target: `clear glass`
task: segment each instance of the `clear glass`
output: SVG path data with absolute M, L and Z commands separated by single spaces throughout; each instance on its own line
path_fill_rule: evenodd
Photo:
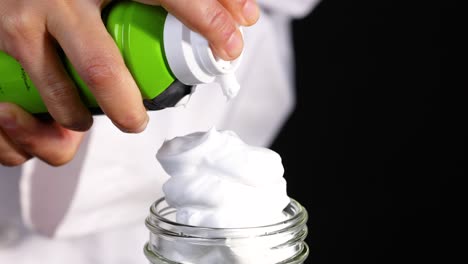
M 286 217 L 284 221 L 270 225 L 264 226 L 244 228 L 210 228 L 184 225 L 175 222 L 176 209 L 169 207 L 163 196 L 150 207 L 150 214 L 146 220 L 146 225 L 150 231 L 150 237 L 144 248 L 145 255 L 152 264 L 192 263 L 201 264 L 223 263 L 230 264 L 244 264 L 248 263 L 263 264 L 299 264 L 304 262 L 308 256 L 309 249 L 305 241 L 307 234 L 307 225 L 308 215 L 306 209 L 293 198 L 284 211 Z

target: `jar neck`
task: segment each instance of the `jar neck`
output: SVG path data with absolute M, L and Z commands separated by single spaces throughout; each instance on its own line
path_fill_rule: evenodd
M 302 263 L 308 255 L 308 248 L 304 241 L 307 234 L 307 211 L 294 198 L 284 210 L 285 220 L 281 222 L 266 226 L 243 228 L 214 228 L 190 226 L 174 222 L 176 209 L 169 207 L 163 197 L 151 205 L 150 214 L 146 220 L 146 225 L 150 231 L 150 240 L 145 249 L 148 258 L 154 263 L 176 263 L 180 262 L 203 263 L 256 263 L 260 264 L 285 263 Z M 156 262 L 156 260 L 164 260 L 167 262 Z

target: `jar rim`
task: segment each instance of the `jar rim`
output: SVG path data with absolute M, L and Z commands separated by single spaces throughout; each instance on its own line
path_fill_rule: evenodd
M 285 219 L 279 222 L 267 225 L 251 227 L 229 228 L 222 228 L 195 226 L 178 223 L 167 218 L 165 216 L 176 213 L 176 209 L 169 206 L 165 200 L 165 197 L 161 197 L 150 206 L 150 213 L 145 222 L 147 227 L 152 233 L 156 233 L 167 236 L 192 238 L 197 239 L 207 239 L 212 240 L 217 238 L 224 239 L 228 233 L 229 239 L 243 238 L 255 236 L 258 237 L 264 236 L 281 235 L 286 232 L 297 230 L 298 233 L 302 231 L 308 220 L 308 215 L 306 209 L 298 202 L 294 199 L 290 197 L 290 202 L 283 211 L 287 215 Z

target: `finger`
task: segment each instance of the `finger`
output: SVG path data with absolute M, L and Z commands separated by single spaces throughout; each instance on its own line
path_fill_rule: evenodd
M 77 92 L 64 70 L 60 60 L 46 30 L 44 13 L 45 7 L 32 5 L 28 8 L 21 4 L 22 1 L 16 1 L 17 6 L 13 7 L 17 12 L 10 12 L 0 13 L 2 24 L 0 28 L 4 36 L 2 39 L 7 41 L 0 42 L 0 47 L 20 62 L 43 97 L 44 101 L 52 115 L 62 125 L 71 129 L 80 130 L 87 130 L 91 125 L 92 121 L 91 116 L 81 102 Z
M 89 111 L 84 105 L 80 99 L 79 94 L 75 86 L 68 76 L 54 46 L 46 35 L 43 39 L 29 49 L 30 54 L 22 59 L 23 66 L 30 76 L 32 82 L 36 85 L 43 100 L 51 116 L 59 123 L 66 128 L 78 131 L 84 131 L 90 128 L 93 122 L 92 116 Z
M 255 0 L 219 0 L 222 4 L 232 15 L 236 21 L 240 24 L 244 26 L 250 26 L 256 23 L 259 18 L 260 12 Z
M 173 1 L 169 0 L 161 0 L 161 5 L 188 27 L 204 36 L 208 41 L 214 53 L 221 58 L 225 60 L 232 60 L 240 56 L 243 48 L 243 39 L 236 20 L 222 4 L 215 0 L 203 0 L 198 1 L 186 0 Z
M 1 128 L 0 131 L 0 164 L 4 165 L 5 166 L 17 166 L 22 164 L 31 158 L 31 155 L 28 154 L 22 150 L 17 146 L 11 142 Z
M 250 26 L 254 24 L 259 19 L 260 13 L 256 0 L 218 0 L 231 14 L 236 21 L 241 25 L 246 26 Z M 137 0 L 137 2 L 148 4 L 159 5 L 165 1 L 155 0 Z M 216 2 L 215 0 L 210 3 Z
M 0 103 L 0 128 L 11 143 L 7 143 L 9 146 L 14 145 L 14 149 L 20 149 L 23 153 L 27 153 L 28 155 L 35 156 L 54 166 L 62 165 L 70 161 L 74 156 L 83 137 L 83 133 L 70 130 L 64 128 L 54 121 L 46 122 L 38 120 L 18 106 L 10 103 Z
M 63 12 L 55 14 L 48 21 L 49 32 L 55 37 L 78 72 L 93 94 L 101 108 L 117 127 L 126 132 L 140 132 L 144 130 L 148 121 L 148 116 L 145 109 L 140 92 L 125 64 L 119 51 L 103 24 L 99 7 L 85 1 L 68 1 L 65 3 L 73 6 L 67 8 L 63 8 Z

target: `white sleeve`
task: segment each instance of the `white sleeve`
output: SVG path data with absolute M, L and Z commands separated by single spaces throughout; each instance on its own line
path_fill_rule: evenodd
M 276 12 L 282 13 L 290 16 L 294 18 L 301 18 L 309 14 L 311 11 L 321 0 L 291 0 L 287 1 L 275 0 L 257 0 L 257 2 L 262 8 Z

